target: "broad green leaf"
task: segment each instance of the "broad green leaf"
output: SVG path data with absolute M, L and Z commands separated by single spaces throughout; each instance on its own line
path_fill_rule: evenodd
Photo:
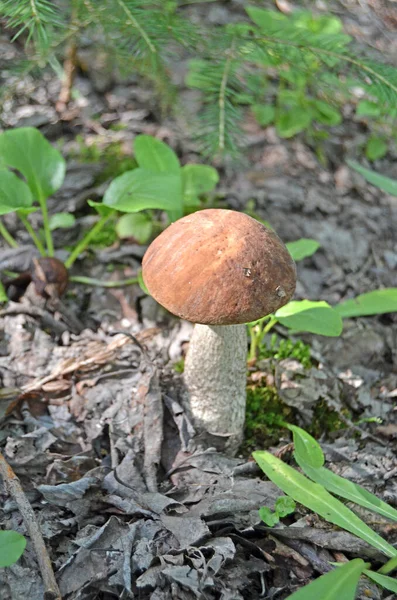
M 315 15 L 310 11 L 302 11 L 297 13 L 294 19 L 294 23 L 298 27 L 306 29 L 314 33 L 333 35 L 340 33 L 343 27 L 342 21 L 337 17 L 330 15 Z
M 296 508 L 296 504 L 294 500 L 288 496 L 282 496 L 277 499 L 275 505 L 275 511 L 278 516 L 282 518 L 294 512 Z
M 182 215 L 182 193 L 181 178 L 179 173 L 154 173 L 145 169 L 140 168 L 127 172 L 114 179 L 106 191 L 102 202 L 107 206 L 122 212 L 136 212 L 147 209 L 160 209 L 168 211 L 179 211 Z
M 355 559 L 325 574 L 286 598 L 286 600 L 355 600 L 357 589 L 360 577 L 368 564 L 361 559 Z
M 275 525 L 279 522 L 279 517 L 276 513 L 272 512 L 269 508 L 265 507 L 261 507 L 259 510 L 259 516 L 262 521 L 269 527 L 273 527 Z
M 134 151 L 136 160 L 139 166 L 140 167 L 155 173 L 166 173 L 179 172 L 180 166 L 178 158 L 173 150 L 166 144 L 160 140 L 149 135 L 139 135 L 135 138 L 134 145 Z
M 369 169 L 363 167 L 357 162 L 350 160 L 346 160 L 348 166 L 355 170 L 365 178 L 368 182 L 389 194 L 393 196 L 397 196 L 397 180 L 381 175 Z
M 376 117 L 381 115 L 382 111 L 381 107 L 378 103 L 363 99 L 359 101 L 356 110 L 356 116 L 374 116 Z
M 136 240 L 141 244 L 145 244 L 151 237 L 153 230 L 153 222 L 149 215 L 142 213 L 131 213 L 129 214 L 125 214 L 121 216 L 116 225 L 116 233 L 120 239 L 132 238 Z
M 24 536 L 12 530 L 8 530 L 4 531 L 0 531 L 0 567 L 6 567 L 15 563 L 23 553 L 26 546 L 26 540 Z
M 316 240 L 307 238 L 302 238 L 300 239 L 286 244 L 288 250 L 290 254 L 295 261 L 298 261 L 311 256 L 316 252 L 320 245 Z
M 211 166 L 203 165 L 188 164 L 182 168 L 182 180 L 184 204 L 190 206 L 195 203 L 200 195 L 207 193 L 213 190 L 219 181 L 219 176 L 217 170 Z
M 320 446 L 312 436 L 304 430 L 294 425 L 288 424 L 284 424 L 293 434 L 294 448 L 295 446 L 295 453 L 301 461 L 312 467 L 317 469 L 323 466 L 325 461 L 323 452 Z
M 363 573 L 372 580 L 379 585 L 388 590 L 397 593 L 397 578 L 391 577 L 366 569 Z
M 8 301 L 8 295 L 7 297 L 6 291 L 3 285 L 0 280 L 0 302 L 3 303 Z
M 304 300 L 300 301 L 293 301 L 278 310 L 274 315 L 280 323 L 289 328 L 299 331 L 304 331 L 316 334 L 333 337 L 339 336 L 343 328 L 342 320 L 340 315 L 324 301 L 315 301 Z
M 357 504 L 369 510 L 382 515 L 392 520 L 397 521 L 397 510 L 390 506 L 362 487 L 344 478 L 321 466 L 317 468 L 314 467 L 305 460 L 301 453 L 295 451 L 294 456 L 297 463 L 308 477 L 325 488 L 331 493 Z
M 268 452 L 262 451 L 255 451 L 253 456 L 259 466 L 271 481 L 280 488 L 283 492 L 311 510 L 329 522 L 334 524 L 357 536 L 385 554 L 386 556 L 393 557 L 397 556 L 397 550 L 369 527 L 345 505 L 330 494 L 321 485 L 314 483 L 297 471 Z
M 65 174 L 65 161 L 59 151 L 55 149 L 36 128 L 27 127 L 11 130 L 0 134 L 0 155 L 4 163 L 9 167 L 18 170 L 25 178 L 35 200 L 43 201 L 60 188 L 63 182 Z
M 334 107 L 328 103 L 318 99 L 313 102 L 314 119 L 320 123 L 330 126 L 334 126 L 340 124 L 342 121 L 342 116 L 339 110 Z
M 13 212 L 23 208 L 29 208 L 33 202 L 31 191 L 24 181 L 17 177 L 16 173 L 6 170 L 0 170 L 0 215 L 1 215 Z
M 22 217 L 26 217 L 33 213 L 38 211 L 40 207 L 36 206 L 30 206 L 32 207 L 25 208 L 21 208 L 16 211 L 18 216 Z
M 111 208 L 107 206 L 102 202 L 98 202 L 91 200 L 87 200 L 88 205 L 95 209 L 98 214 L 102 217 L 110 215 L 111 213 L 115 213 L 115 209 Z
M 343 318 L 365 316 L 388 313 L 397 311 L 397 287 L 395 288 L 388 288 L 377 290 L 363 294 L 334 306 L 335 311 Z
M 385 156 L 388 150 L 388 145 L 383 138 L 378 137 L 374 136 L 370 137 L 366 145 L 365 152 L 366 157 L 371 161 L 376 160 Z
M 276 129 L 279 136 L 283 138 L 288 138 L 292 137 L 300 132 L 306 130 L 312 121 L 312 115 L 309 110 L 299 107 L 292 107 L 287 111 L 277 115 L 276 120 Z
M 256 119 L 260 125 L 265 127 L 274 121 L 275 117 L 275 107 L 271 105 L 260 104 L 256 104 L 252 106 L 252 110 Z
M 267 33 L 280 26 L 279 23 L 283 23 L 287 22 L 287 18 L 284 14 L 272 10 L 268 10 L 260 8 L 254 6 L 244 7 L 248 15 L 257 26 Z
M 51 230 L 62 228 L 69 228 L 74 226 L 76 220 L 73 214 L 69 213 L 56 213 L 50 217 L 49 224 Z

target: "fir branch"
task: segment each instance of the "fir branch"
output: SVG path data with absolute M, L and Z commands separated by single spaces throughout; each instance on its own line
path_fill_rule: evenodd
M 331 39 L 325 39 L 315 45 L 298 41 L 287 41 L 287 40 L 261 36 L 253 39 L 258 42 L 264 42 L 270 45 L 280 45 L 284 48 L 289 47 L 295 48 L 306 54 L 309 52 L 314 56 L 318 58 L 322 56 L 334 59 L 338 62 L 346 63 L 354 67 L 357 72 L 368 75 L 372 79 L 374 83 L 378 83 L 379 87 L 373 90 L 377 96 L 383 97 L 384 101 L 392 103 L 397 102 L 397 69 L 389 65 L 385 65 L 371 61 L 362 60 L 355 56 L 346 52 L 333 50 L 329 49 Z M 248 41 L 253 42 L 252 37 Z
M 5 18 L 9 27 L 18 30 L 13 37 L 14 41 L 26 31 L 28 32 L 26 43 L 27 45 L 32 39 L 41 50 L 48 47 L 50 37 L 49 33 L 52 28 L 62 26 L 59 18 L 58 9 L 54 7 L 54 3 L 47 0 L 4 0 L 0 6 L 0 17 Z
M 225 125 L 226 117 L 225 113 L 226 107 L 226 93 L 228 80 L 231 70 L 234 51 L 235 44 L 235 40 L 233 40 L 231 46 L 227 59 L 226 59 L 222 77 L 219 92 L 219 97 L 218 101 L 219 109 L 219 136 L 218 147 L 220 152 L 224 152 L 225 148 Z
M 136 28 L 140 35 L 147 45 L 150 51 L 154 54 L 158 53 L 157 52 L 156 48 L 143 28 L 137 20 L 133 15 L 131 11 L 123 0 L 117 0 L 117 2 L 127 16 L 129 20 L 126 24 L 131 24 L 135 28 Z

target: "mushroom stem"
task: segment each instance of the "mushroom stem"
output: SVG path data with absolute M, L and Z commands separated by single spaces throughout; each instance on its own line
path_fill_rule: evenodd
M 230 454 L 236 453 L 243 437 L 246 403 L 246 381 L 247 335 L 245 325 L 212 326 L 196 324 L 193 332 L 185 362 L 184 379 L 187 391 L 186 407 L 194 423 L 198 430 L 227 437 L 225 441 L 225 450 Z

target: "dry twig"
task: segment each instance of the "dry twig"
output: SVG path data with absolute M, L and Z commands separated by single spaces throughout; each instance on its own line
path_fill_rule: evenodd
M 62 600 L 59 588 L 55 578 L 50 559 L 42 536 L 33 510 L 23 490 L 18 478 L 1 453 L 0 454 L 0 474 L 2 477 L 6 488 L 15 501 L 22 516 L 36 554 L 38 563 L 45 589 L 44 600 Z

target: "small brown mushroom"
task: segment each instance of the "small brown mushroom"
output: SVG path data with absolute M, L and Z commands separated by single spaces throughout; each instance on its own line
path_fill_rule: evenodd
M 243 324 L 266 316 L 287 303 L 294 293 L 296 282 L 295 265 L 285 246 L 275 233 L 244 213 L 220 209 L 208 209 L 187 216 L 170 225 L 149 247 L 143 259 L 143 277 L 150 294 L 171 313 L 196 324 L 186 357 L 184 377 L 187 390 L 187 407 L 197 429 L 229 438 L 226 447 L 231 453 L 235 452 L 242 440 L 246 400 L 246 369 L 247 335 Z

